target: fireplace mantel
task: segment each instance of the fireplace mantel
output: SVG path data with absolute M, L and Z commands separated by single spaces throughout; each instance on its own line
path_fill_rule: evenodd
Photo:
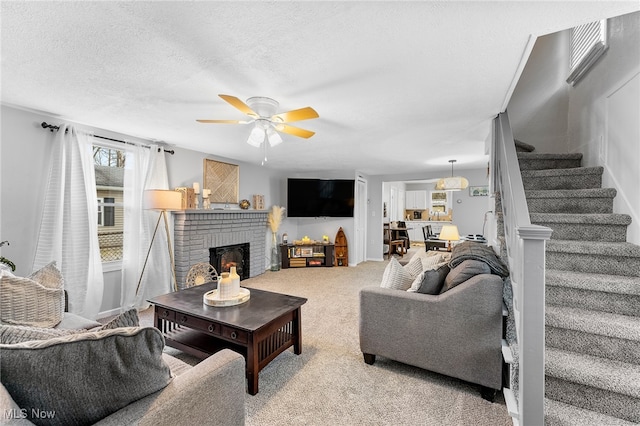
M 192 265 L 202 262 L 209 262 L 209 248 L 244 243 L 250 243 L 250 278 L 264 273 L 265 269 L 267 226 L 267 220 L 268 210 L 216 210 L 192 209 L 173 212 L 174 220 L 174 238 L 176 277 L 179 288 L 183 288 L 186 276 Z

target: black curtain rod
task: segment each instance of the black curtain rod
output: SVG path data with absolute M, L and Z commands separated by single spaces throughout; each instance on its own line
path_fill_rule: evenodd
M 93 135 L 93 137 L 125 144 L 129 144 L 133 145 L 133 143 L 116 139 L 111 138 L 97 135 Z M 59 130 L 60 126 L 58 126 L 46 123 L 47 122 L 41 122 L 41 127 L 45 129 L 49 128 L 52 133 L 55 130 Z M 164 152 L 172 155 L 176 154 L 174 150 L 168 150 L 164 149 Z M 158 148 L 159 152 L 161 148 Z

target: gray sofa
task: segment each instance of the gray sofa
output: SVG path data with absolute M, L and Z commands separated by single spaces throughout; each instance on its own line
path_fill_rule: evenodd
M 123 369 L 139 375 L 140 371 L 133 364 L 144 365 L 153 361 L 153 355 L 142 355 L 148 351 L 156 350 L 170 372 L 172 377 L 166 386 L 159 390 L 136 399 L 130 397 L 127 405 L 99 419 L 95 425 L 173 425 L 186 423 L 216 425 L 245 425 L 245 361 L 242 355 L 227 349 L 221 351 L 205 359 L 193 367 L 170 355 L 162 352 L 163 340 L 157 341 L 159 333 L 146 332 L 151 335 L 155 334 L 155 349 L 144 345 L 137 349 L 129 349 L 130 355 L 132 350 L 140 356 L 138 360 L 124 359 Z M 0 425 L 5 423 L 31 425 L 31 410 L 18 405 L 9 392 L 10 382 L 7 387 L 0 383 Z M 134 389 L 145 384 L 126 384 L 127 377 L 115 374 L 91 378 L 91 374 L 83 375 L 87 370 L 87 366 L 77 365 L 76 372 L 62 371 L 52 371 L 56 383 L 55 374 L 80 374 L 84 381 L 103 380 L 119 381 L 107 390 L 112 393 L 114 389 Z M 101 324 L 70 313 L 64 313 L 63 321 L 54 329 L 67 330 L 90 328 Z M 36 341 L 19 344 L 0 344 L 0 357 L 16 346 L 33 345 Z M 91 354 L 91 348 L 76 358 L 86 360 L 100 358 Z M 135 334 L 135 330 L 144 329 L 139 327 L 132 327 L 124 330 L 121 334 Z M 106 330 L 96 334 L 120 334 L 118 330 Z M 6 356 L 0 362 L 3 372 L 9 362 Z M 114 350 L 116 354 L 124 353 L 122 347 L 114 349 L 110 344 L 109 351 Z M 124 340 L 115 340 L 115 347 L 123 344 Z M 53 365 L 57 365 L 54 358 L 49 360 Z M 115 362 L 115 368 L 120 369 L 119 362 Z M 27 381 L 31 374 L 25 370 Z M 7 325 L 0 325 L 3 329 L 6 333 Z M 39 420 L 36 424 L 49 424 Z M 94 412 L 100 407 L 90 407 Z M 58 343 L 59 347 L 69 343 Z M 151 376 L 142 375 L 152 381 Z M 97 368 L 89 366 L 89 371 Z M 42 380 L 50 383 L 50 378 Z M 55 421 L 51 424 L 61 424 Z M 100 340 L 96 338 L 88 340 Z
M 102 426 L 111 425 L 115 426 L 128 425 L 167 425 L 186 424 L 231 425 L 244 425 L 245 413 L 244 403 L 245 399 L 245 362 L 242 356 L 230 350 L 223 350 L 192 367 L 176 358 L 166 354 L 162 356 L 174 377 L 166 387 L 126 406 L 95 423 Z M 4 386 L 0 384 L 0 412 L 2 416 L 0 424 L 33 425 L 25 418 L 26 412 L 16 404 Z
M 366 363 L 374 364 L 376 355 L 457 378 L 483 386 L 483 398 L 492 399 L 485 392 L 501 388 L 502 359 L 501 354 L 502 322 L 502 301 L 503 281 L 501 277 L 491 274 L 483 274 L 474 276 L 461 284 L 441 294 L 435 295 L 415 293 L 380 287 L 367 287 L 360 291 L 360 319 L 359 323 L 360 345 Z

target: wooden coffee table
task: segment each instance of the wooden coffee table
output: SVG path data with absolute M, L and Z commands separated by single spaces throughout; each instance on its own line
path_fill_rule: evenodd
M 217 286 L 213 283 L 207 283 L 202 285 L 156 297 L 147 301 L 155 305 L 155 326 L 163 333 L 167 345 L 201 358 L 205 358 L 224 348 L 229 348 L 243 355 L 246 360 L 246 375 L 248 382 L 248 392 L 252 395 L 258 394 L 258 374 L 274 357 L 293 345 L 295 355 L 301 354 L 301 307 L 308 299 L 250 288 L 250 300 L 237 306 L 219 307 L 209 306 L 203 303 L 203 295 Z

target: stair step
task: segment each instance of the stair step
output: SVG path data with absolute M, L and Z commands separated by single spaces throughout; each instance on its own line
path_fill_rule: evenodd
M 552 239 L 569 240 L 577 240 L 622 242 L 626 241 L 628 224 L 631 224 L 631 216 L 623 214 L 584 214 L 562 213 L 530 213 L 530 223 L 549 227 L 553 230 Z
M 545 426 L 588 426 L 592 425 L 613 426 L 630 426 L 637 424 L 625 420 L 570 405 L 557 401 L 545 398 Z
M 634 316 L 640 316 L 640 277 L 596 274 L 547 269 L 545 274 L 546 286 L 546 303 L 552 305 L 559 305 Z
M 624 242 L 597 242 L 562 240 L 549 240 L 546 244 L 546 268 L 598 274 L 633 276 L 640 276 L 640 246 Z
M 552 347 L 564 350 L 640 365 L 640 318 L 610 313 L 560 306 L 546 305 L 546 330 L 545 339 L 547 347 Z
M 606 214 L 613 213 L 613 200 L 617 193 L 616 189 L 610 188 L 599 189 L 556 190 L 526 190 L 525 195 L 530 213 L 602 213 Z
M 518 152 L 533 152 L 535 149 L 535 147 L 531 145 L 516 139 L 517 140 L 514 140 L 517 153 Z
M 545 370 L 545 396 L 551 399 L 611 416 L 620 418 L 633 422 L 640 422 L 640 366 L 613 360 L 548 347 L 546 351 Z
M 581 189 L 600 188 L 602 184 L 602 176 L 604 169 L 603 167 L 575 167 L 577 168 L 559 169 L 529 170 L 522 170 L 521 174 L 525 190 L 542 190 L 565 189 Z
M 517 152 L 517 156 L 519 161 L 520 170 L 535 170 L 572 168 L 581 166 L 582 157 L 583 157 L 581 153 L 562 154 L 543 154 L 524 152 Z

